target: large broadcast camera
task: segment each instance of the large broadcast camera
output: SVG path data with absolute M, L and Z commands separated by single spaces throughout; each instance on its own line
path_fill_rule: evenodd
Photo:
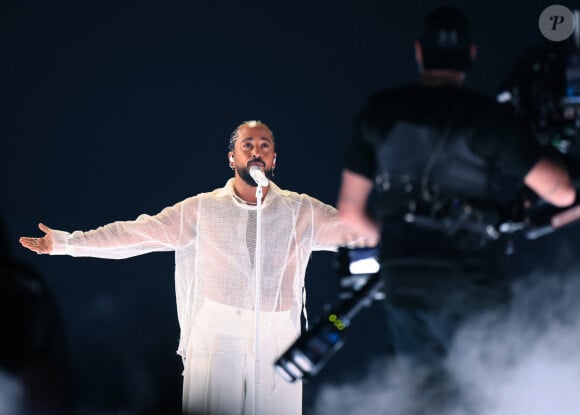
M 516 60 L 512 69 L 502 84 L 497 99 L 508 112 L 529 125 L 535 138 L 545 148 L 546 153 L 566 163 L 576 188 L 580 190 L 580 26 L 580 14 L 577 10 L 574 17 L 578 23 L 575 34 L 568 42 L 552 43 L 544 48 L 532 50 L 522 58 Z M 345 332 L 355 315 L 374 300 L 384 298 L 383 285 L 379 270 L 378 253 L 376 249 L 351 249 L 341 248 L 337 258 L 340 292 L 338 301 L 329 312 L 324 314 L 311 330 L 304 333 L 275 361 L 275 368 L 284 379 L 291 382 L 316 375 L 343 345 Z M 530 240 L 537 239 L 580 219 L 580 206 L 578 199 L 571 207 L 557 208 L 541 200 L 528 189 L 524 189 L 509 217 L 494 226 L 485 228 L 485 232 L 494 239 L 504 236 L 521 235 Z M 429 226 L 449 227 L 447 222 L 436 223 L 430 218 L 414 217 L 413 221 L 425 220 Z
M 517 59 L 502 84 L 497 97 L 498 102 L 507 104 L 514 115 L 530 125 L 539 143 L 560 153 L 580 159 L 580 147 L 577 143 L 580 136 L 580 29 L 578 26 L 574 35 L 564 42 L 550 42 L 543 47 L 529 50 L 527 54 Z M 580 13 L 575 11 L 576 19 L 580 27 Z
M 565 164 L 570 172 L 574 186 L 580 190 L 580 13 L 577 9 L 574 13 L 577 24 L 575 33 L 565 42 L 549 42 L 543 47 L 532 49 L 515 61 L 510 71 L 502 83 L 496 100 L 505 105 L 506 110 L 529 126 L 533 132 L 533 136 L 543 147 L 547 155 Z M 524 229 L 526 239 L 535 239 L 579 219 L 580 211 L 577 200 L 572 208 L 557 208 L 541 200 L 530 190 L 525 188 L 518 199 L 513 221 L 506 222 L 500 232 L 509 233 Z M 514 227 L 508 229 L 510 223 L 515 223 Z

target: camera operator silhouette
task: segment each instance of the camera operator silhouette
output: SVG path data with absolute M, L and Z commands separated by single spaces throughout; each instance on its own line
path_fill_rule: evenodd
M 567 171 L 562 165 L 544 156 L 528 127 L 512 118 L 492 100 L 462 87 L 467 73 L 476 55 L 476 47 L 471 38 L 468 18 L 456 8 L 441 7 L 427 15 L 421 37 L 415 44 L 415 55 L 421 77 L 420 82 L 379 92 L 371 97 L 357 119 L 353 138 L 346 151 L 338 208 L 344 222 L 379 245 L 386 297 L 387 337 L 389 348 L 398 361 L 410 362 L 427 372 L 418 395 L 431 402 L 429 409 L 417 407 L 415 413 L 448 413 L 449 405 L 457 403 L 457 385 L 444 369 L 443 363 L 458 328 L 479 314 L 507 303 L 510 295 L 510 278 L 504 271 L 505 243 L 494 227 L 509 207 L 514 197 L 525 185 L 549 203 L 559 206 L 572 205 L 576 196 Z

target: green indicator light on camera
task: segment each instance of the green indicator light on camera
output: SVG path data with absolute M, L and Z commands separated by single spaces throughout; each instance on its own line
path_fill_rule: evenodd
M 331 314 L 328 318 L 329 321 L 340 331 L 345 330 L 343 329 L 347 326 L 335 315 L 337 314 Z

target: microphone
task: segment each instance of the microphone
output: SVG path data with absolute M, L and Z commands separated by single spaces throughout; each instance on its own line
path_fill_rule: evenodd
M 251 166 L 249 172 L 252 178 L 253 178 L 257 185 L 262 186 L 264 187 L 269 185 L 269 182 L 263 171 L 257 166 Z

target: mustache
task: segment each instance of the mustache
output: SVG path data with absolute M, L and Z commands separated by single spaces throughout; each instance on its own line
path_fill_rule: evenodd
M 267 167 L 266 166 L 265 162 L 264 162 L 260 159 L 256 158 L 251 160 L 247 163 L 247 166 L 248 170 L 251 166 L 252 165 L 258 164 L 258 163 L 262 165 L 263 168 Z

